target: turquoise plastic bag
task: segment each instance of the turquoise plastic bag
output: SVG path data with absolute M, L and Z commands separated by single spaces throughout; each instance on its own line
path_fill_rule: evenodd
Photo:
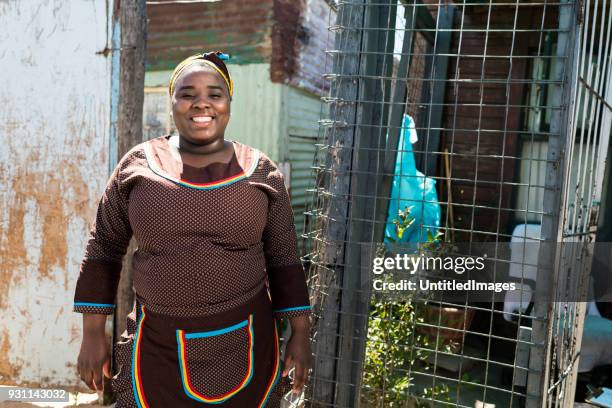
M 435 187 L 435 180 L 427 177 L 417 170 L 412 146 L 418 139 L 413 119 L 408 115 L 404 115 L 398 146 L 399 150 L 397 156 L 386 225 L 385 236 L 385 243 L 391 243 L 390 237 L 397 243 L 414 243 L 427 242 L 428 230 L 435 237 L 440 225 L 441 211 Z M 410 217 L 414 219 L 412 223 L 404 232 L 401 238 L 397 236 L 396 227 L 393 221 L 399 219 L 399 210 L 405 211 L 406 207 L 410 208 Z

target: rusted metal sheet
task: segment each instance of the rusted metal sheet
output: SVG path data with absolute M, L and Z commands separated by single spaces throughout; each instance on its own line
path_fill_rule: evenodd
M 290 85 L 297 87 L 318 95 L 325 95 L 328 90 L 328 83 L 323 80 L 323 74 L 331 69 L 331 64 L 327 63 L 329 59 L 324 50 L 332 50 L 334 36 L 328 29 L 330 23 L 336 20 L 335 12 L 325 0 L 307 0 L 301 21 L 302 28 L 301 35 L 297 37 L 297 42 L 296 46 L 298 50 L 295 72 L 289 81 Z
M 272 41 L 273 51 L 270 70 L 271 81 L 291 85 L 321 96 L 327 91 L 323 76 L 325 72 L 326 55 L 324 50 L 331 49 L 333 42 L 333 38 L 328 29 L 330 18 L 335 19 L 335 13 L 325 0 L 302 0 L 296 1 L 274 0 L 274 24 L 272 34 Z
M 274 0 L 273 7 L 273 15 L 274 23 L 272 33 L 272 40 L 273 50 L 270 69 L 270 77 L 273 82 L 285 83 L 296 74 L 299 49 L 298 48 L 298 39 L 303 39 L 305 34 L 302 19 L 305 9 L 306 0 Z
M 253 63 L 269 61 L 272 51 L 271 34 L 273 23 L 273 0 L 234 0 L 228 1 L 195 3 L 191 4 L 172 2 L 168 4 L 147 4 L 147 13 L 149 20 L 147 43 L 147 70 L 162 70 L 173 69 L 177 62 L 194 53 L 204 50 L 223 50 L 232 54 L 232 63 Z
M 224 50 L 232 55 L 231 64 L 269 63 L 270 79 L 276 83 L 289 84 L 319 95 L 326 91 L 322 77 L 325 67 L 324 49 L 330 48 L 333 37 L 327 29 L 330 17 L 335 18 L 326 0 L 234 0 L 232 1 L 206 2 L 189 4 L 163 1 L 148 5 L 147 12 L 149 20 L 147 43 L 147 71 L 157 71 L 173 69 L 177 62 L 194 53 L 205 50 Z
M 0 1 L 1 40 L 3 45 L 0 57 L 5 80 L 0 91 L 0 133 L 3 139 L 0 147 L 0 312 L 3 318 L 0 327 L 0 384 L 73 387 L 79 384 L 75 366 L 81 340 L 81 316 L 72 312 L 73 293 L 89 229 L 96 205 L 106 183 L 109 162 L 111 54 L 103 51 L 110 49 L 112 2 L 59 2 L 50 0 L 28 1 Z

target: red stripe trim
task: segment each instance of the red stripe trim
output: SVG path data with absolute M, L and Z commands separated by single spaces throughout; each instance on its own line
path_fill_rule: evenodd
M 244 171 L 242 171 L 236 175 L 217 181 L 213 182 L 201 183 L 196 183 L 188 181 L 184 179 L 180 179 L 180 182 L 186 184 L 190 186 L 205 187 L 211 187 L 219 185 L 233 181 L 241 177 L 244 177 L 245 175 Z

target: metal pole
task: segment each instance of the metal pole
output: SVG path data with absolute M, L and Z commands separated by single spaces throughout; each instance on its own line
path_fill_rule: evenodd
M 559 231 L 562 226 L 560 218 L 563 206 L 561 181 L 569 174 L 568 164 L 564 152 L 568 138 L 568 131 L 571 135 L 573 105 L 575 101 L 575 60 L 572 55 L 576 48 L 578 39 L 576 35 L 576 8 L 561 5 L 559 9 L 559 26 L 556 55 L 559 61 L 565 61 L 556 65 L 553 79 L 560 82 L 551 85 L 551 106 L 563 106 L 564 110 L 554 110 L 551 114 L 544 193 L 541 237 L 544 249 L 539 256 L 532 324 L 532 343 L 530 352 L 527 385 L 526 408 L 537 408 L 545 406 L 548 400 L 546 390 L 550 374 L 548 369 L 552 350 L 551 343 L 554 319 L 553 294 L 558 272 L 557 268 L 552 270 L 553 276 L 548 276 L 551 272 L 550 265 L 554 265 L 561 255 L 556 247 L 560 239 Z M 567 0 L 566 3 L 572 4 L 572 0 Z

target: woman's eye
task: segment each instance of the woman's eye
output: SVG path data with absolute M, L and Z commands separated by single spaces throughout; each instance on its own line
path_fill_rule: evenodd
M 210 96 L 210 97 L 214 99 L 220 98 L 221 96 L 222 95 L 215 94 Z
M 191 98 L 194 96 L 190 94 L 184 94 L 180 97 L 187 98 Z

